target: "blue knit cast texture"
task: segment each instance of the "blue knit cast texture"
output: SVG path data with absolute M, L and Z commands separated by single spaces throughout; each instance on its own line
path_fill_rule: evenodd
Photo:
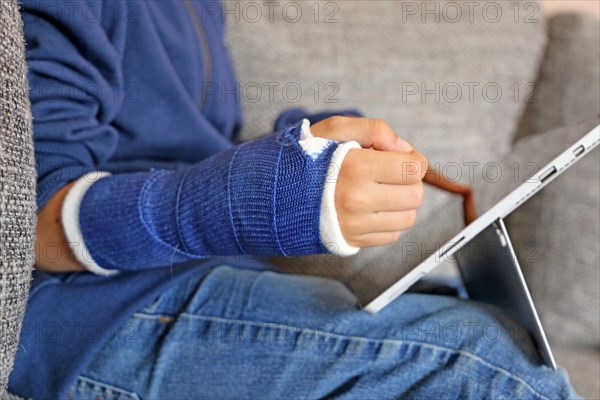
M 307 255 L 327 252 L 320 239 L 320 210 L 323 188 L 331 158 L 338 144 L 332 140 L 317 158 L 311 158 L 298 143 L 301 130 L 301 121 L 284 130 L 258 140 L 240 145 L 208 158 L 186 170 L 123 174 L 104 178 L 93 184 L 83 198 L 80 210 L 80 228 L 92 259 L 104 268 L 132 270 L 155 267 L 217 255 Z

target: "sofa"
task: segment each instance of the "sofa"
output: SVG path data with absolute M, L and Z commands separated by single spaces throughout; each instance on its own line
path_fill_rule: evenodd
M 598 20 L 584 15 L 562 14 L 547 18 L 536 2 L 472 2 L 353 1 L 275 2 L 226 2 L 222 12 L 228 23 L 227 37 L 238 74 L 240 97 L 246 118 L 240 140 L 250 140 L 272 131 L 274 119 L 283 108 L 301 107 L 310 111 L 354 108 L 371 117 L 386 119 L 397 133 L 414 143 L 443 174 L 474 187 L 478 210 L 483 211 L 524 180 L 534 167 L 543 165 L 597 122 L 600 111 L 600 26 Z M 559 364 L 568 370 L 578 393 L 587 398 L 600 398 L 600 296 L 599 253 L 600 226 L 599 153 L 597 149 L 507 219 L 507 224 L 535 302 Z M 4 0 L 0 2 L 0 284 L 0 390 L 4 388 L 16 347 L 32 268 L 35 219 L 35 176 L 23 52 L 23 42 L 16 1 Z M 322 275 L 342 280 L 366 304 L 462 228 L 461 200 L 429 186 L 417 225 L 393 245 L 363 250 L 353 257 L 321 256 L 273 259 L 280 269 L 289 273 Z M 453 262 L 448 262 L 435 273 L 445 278 L 458 276 Z

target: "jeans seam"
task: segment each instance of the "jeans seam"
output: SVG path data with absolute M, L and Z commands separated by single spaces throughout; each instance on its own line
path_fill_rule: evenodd
M 224 322 L 230 322 L 253 325 L 262 327 L 294 329 L 302 333 L 309 333 L 330 338 L 347 339 L 360 342 L 368 342 L 386 344 L 403 344 L 416 345 L 440 351 L 448 352 L 465 356 L 482 365 L 487 368 L 494 370 L 523 385 L 535 395 L 545 400 L 551 400 L 537 391 L 527 382 L 503 368 L 496 365 L 468 351 L 458 349 L 454 349 L 429 343 L 411 340 L 389 339 L 381 339 L 350 335 L 337 334 L 316 329 L 305 328 L 301 328 L 291 325 L 268 322 L 263 322 L 211 316 L 203 316 L 187 313 L 179 313 L 177 317 L 199 320 L 208 320 Z M 134 317 L 147 320 L 158 320 L 161 318 L 172 318 L 175 316 L 157 315 L 153 315 L 141 313 L 135 313 Z
M 91 378 L 87 376 L 83 375 L 79 375 L 73 387 L 76 391 L 81 386 L 85 385 L 85 389 L 93 393 L 97 393 L 105 395 L 107 392 L 114 393 L 115 397 L 124 397 L 129 398 L 133 400 L 139 400 L 139 396 L 134 392 L 115 385 Z

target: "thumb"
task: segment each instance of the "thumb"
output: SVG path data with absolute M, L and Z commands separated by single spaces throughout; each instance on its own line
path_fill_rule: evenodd
M 383 120 L 378 119 L 347 117 L 338 117 L 326 122 L 331 122 L 331 126 L 323 126 L 323 134 L 317 135 L 338 141 L 356 141 L 364 148 L 372 148 L 376 150 L 400 152 L 409 154 L 414 151 L 414 147 L 406 140 L 397 136 L 388 124 Z
M 355 119 L 359 125 L 357 130 L 352 132 L 357 136 L 352 140 L 356 140 L 364 148 L 372 148 L 376 150 L 385 151 L 393 151 L 405 153 L 412 153 L 415 149 L 409 142 L 402 138 L 397 136 L 388 123 L 383 120 L 377 119 L 362 118 L 360 119 Z

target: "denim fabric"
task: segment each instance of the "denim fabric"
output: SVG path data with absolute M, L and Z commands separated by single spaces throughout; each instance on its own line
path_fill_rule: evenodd
M 370 315 L 360 310 L 355 297 L 344 285 L 334 280 L 237 269 L 229 266 L 220 266 L 207 273 L 198 275 L 169 290 L 134 315 L 99 352 L 70 389 L 68 396 L 73 399 L 186 399 L 215 398 L 237 399 L 328 398 L 380 399 L 395 398 L 440 399 L 542 399 L 577 398 L 563 369 L 555 371 L 541 365 L 529 339 L 513 322 L 494 309 L 452 297 L 406 293 L 377 315 Z

